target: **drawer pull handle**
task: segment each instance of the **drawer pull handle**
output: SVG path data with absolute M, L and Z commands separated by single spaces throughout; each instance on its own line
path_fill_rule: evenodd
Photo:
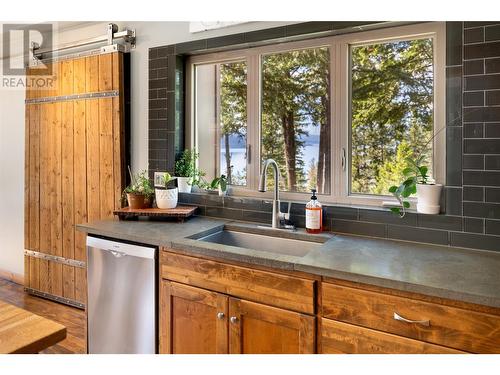
M 400 321 L 412 324 L 417 324 L 422 325 L 428 327 L 430 326 L 430 320 L 413 320 L 407 319 L 399 315 L 398 313 L 397 314 L 395 311 L 393 316 L 394 320 Z

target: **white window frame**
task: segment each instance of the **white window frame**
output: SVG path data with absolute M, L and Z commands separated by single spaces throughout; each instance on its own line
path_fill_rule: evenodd
M 195 102 L 194 78 L 196 65 L 236 61 L 247 61 L 247 146 L 251 146 L 250 158 L 251 162 L 247 169 L 247 187 L 231 186 L 231 194 L 235 196 L 256 197 L 268 199 L 272 197 L 272 192 L 261 193 L 257 190 L 260 167 L 261 71 L 260 67 L 262 55 L 307 48 L 328 47 L 330 52 L 330 68 L 332 80 L 331 105 L 332 120 L 331 125 L 331 195 L 320 195 L 321 202 L 336 204 L 382 206 L 384 202 L 394 200 L 388 196 L 349 194 L 350 174 L 350 94 L 349 90 L 350 70 L 349 56 L 350 46 L 419 38 L 432 38 L 434 51 L 434 131 L 433 174 L 437 183 L 445 183 L 446 150 L 445 113 L 445 42 L 446 34 L 444 22 L 431 22 L 328 37 L 281 43 L 246 49 L 190 56 L 187 63 L 186 82 L 186 147 L 191 148 L 198 144 L 194 120 Z M 310 193 L 281 191 L 280 195 L 283 200 L 304 201 L 309 198 Z M 342 165 L 342 156 L 345 151 L 345 171 Z

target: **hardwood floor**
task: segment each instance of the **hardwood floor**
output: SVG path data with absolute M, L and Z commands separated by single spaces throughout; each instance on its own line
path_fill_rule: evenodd
M 81 353 L 86 353 L 86 347 L 85 326 L 86 322 L 85 317 L 85 312 L 82 310 L 26 294 L 21 285 L 0 278 L 0 299 L 4 301 L 59 323 L 67 327 L 67 338 L 63 341 L 45 350 L 41 353 L 62 354 Z

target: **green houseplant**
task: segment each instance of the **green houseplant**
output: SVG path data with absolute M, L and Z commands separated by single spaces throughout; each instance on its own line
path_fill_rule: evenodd
M 429 174 L 429 168 L 424 163 L 424 155 L 414 158 L 406 158 L 407 167 L 403 170 L 404 180 L 399 186 L 391 186 L 388 191 L 396 198 L 400 205 L 399 207 L 392 207 L 391 211 L 400 215 L 400 217 L 404 217 L 406 213 L 406 209 L 410 208 L 410 203 L 407 198 L 415 194 L 417 195 L 417 212 L 428 214 L 438 214 L 440 209 L 439 201 L 442 188 L 442 184 L 436 184 L 432 183 Z
M 225 196 L 227 193 L 227 178 L 223 173 L 220 177 L 214 178 L 210 184 L 210 189 L 218 190 L 219 196 Z
M 129 207 L 133 209 L 140 209 L 148 207 L 151 205 L 154 192 L 151 182 L 148 177 L 146 170 L 138 172 L 136 175 L 132 174 L 129 166 L 128 168 L 131 179 L 130 185 L 125 188 L 124 193 L 126 195 Z
M 406 213 L 406 209 L 410 208 L 410 203 L 408 199 L 410 196 L 416 194 L 417 198 L 417 212 L 427 214 L 439 214 L 440 210 L 440 204 L 439 204 L 442 188 L 442 184 L 433 183 L 429 174 L 429 167 L 425 165 L 426 157 L 426 152 L 433 141 L 446 127 L 443 126 L 429 138 L 420 151 L 413 156 L 405 158 L 406 167 L 403 171 L 404 181 L 398 186 L 391 186 L 388 191 L 396 198 L 399 203 L 399 207 L 391 207 L 391 211 L 397 214 L 402 218 Z
M 185 149 L 178 159 L 175 164 L 175 174 L 177 178 L 179 192 L 184 193 L 190 193 L 193 185 L 198 185 L 200 182 L 204 174 L 199 170 L 197 166 L 197 162 L 199 155 L 195 149 Z

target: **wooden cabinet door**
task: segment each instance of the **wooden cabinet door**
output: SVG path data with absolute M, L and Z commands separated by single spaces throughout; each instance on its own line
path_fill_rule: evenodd
M 315 353 L 315 318 L 307 315 L 234 298 L 229 298 L 229 350 L 231 354 L 286 354 Z
M 160 294 L 160 353 L 165 354 L 228 354 L 228 297 L 218 293 L 168 281 L 162 279 Z

